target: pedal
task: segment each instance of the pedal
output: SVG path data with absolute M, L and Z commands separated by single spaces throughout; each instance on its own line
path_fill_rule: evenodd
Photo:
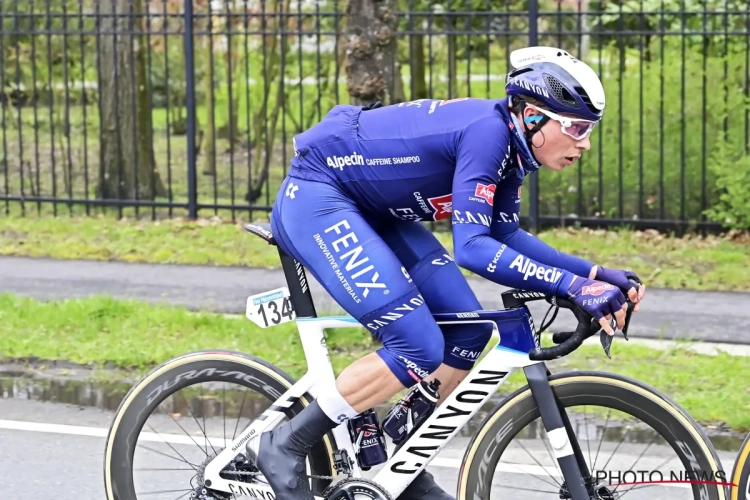
M 333 452 L 334 466 L 338 473 L 342 473 L 347 475 L 351 475 L 352 466 L 352 462 L 348 455 L 347 450 L 337 450 Z

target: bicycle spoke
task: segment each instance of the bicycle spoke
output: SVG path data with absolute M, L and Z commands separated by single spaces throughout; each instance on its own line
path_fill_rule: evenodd
M 201 432 L 205 437 L 206 434 L 204 430 L 201 426 L 199 421 L 198 420 L 195 416 L 189 403 L 186 398 L 182 392 L 180 392 L 188 410 L 195 421 Z M 207 457 L 208 455 L 207 450 L 207 446 L 206 448 L 205 444 L 203 450 Z M 196 444 L 198 444 L 197 441 Z
M 670 461 L 674 459 L 674 457 L 667 457 L 667 459 L 666 459 L 656 467 L 655 466 L 652 470 L 656 471 L 661 469 L 661 467 Z M 617 491 L 621 485 L 617 485 L 612 493 L 617 492 Z M 635 464 L 633 464 L 629 470 L 632 470 Z M 647 485 L 649 486 L 655 486 L 653 485 Z M 629 491 L 633 488 L 630 489 L 626 491 Z
M 630 466 L 630 467 L 625 470 L 635 470 L 633 469 L 636 464 L 643 456 L 648 450 L 654 442 L 656 438 L 655 436 L 654 438 L 649 444 L 646 448 L 635 460 Z M 620 485 L 619 484 L 616 488 L 615 486 L 615 490 L 616 492 Z M 659 470 L 655 468 L 654 470 Z
M 185 459 L 183 458 L 185 457 L 179 458 L 175 457 L 151 448 L 147 446 L 143 445 L 142 446 L 143 448 L 154 453 L 156 453 L 167 457 L 180 462 L 186 463 L 191 466 L 193 470 L 197 472 L 197 470 L 196 466 Z
M 193 436 L 186 431 L 182 426 L 174 417 L 171 413 L 168 413 L 170 417 L 179 428 L 194 442 L 196 446 L 198 446 L 205 455 L 208 456 L 207 451 L 199 445 L 199 443 L 195 440 Z
M 630 485 L 631 487 L 626 490 L 624 490 L 618 498 L 618 500 L 620 500 L 625 497 L 626 494 L 634 490 L 639 490 L 651 487 L 655 487 L 660 485 L 657 484 L 638 484 L 634 485 Z
M 245 389 L 244 393 L 239 412 L 238 417 L 233 434 L 232 441 L 234 441 L 238 427 L 240 421 L 242 417 L 242 412 L 248 391 L 246 390 Z
M 589 464 L 592 464 L 591 457 L 591 452 L 589 435 L 588 422 L 588 417 L 586 413 L 586 406 L 584 406 L 584 424 L 586 431 L 586 440 L 588 452 Z M 593 464 L 592 467 L 593 469 Z
M 600 452 L 603 441 L 604 439 L 605 433 L 606 432 L 602 432 L 602 436 L 599 443 L 592 467 L 593 470 L 597 470 L 596 467 L 596 462 L 598 459 L 599 452 Z M 612 409 L 609 409 L 605 423 L 605 431 L 611 415 Z
M 187 471 L 194 471 L 194 469 L 176 468 L 134 468 L 133 471 Z
M 191 493 L 194 490 L 188 490 L 187 492 L 181 495 L 175 499 L 173 500 L 179 500 L 184 497 Z
M 138 495 L 144 495 L 142 496 L 167 493 L 182 492 L 187 492 L 189 493 L 193 490 L 187 489 L 176 489 L 172 490 L 165 490 L 153 492 L 145 493 L 138 493 Z
M 548 493 L 552 494 L 559 495 L 559 490 L 557 491 L 536 490 L 529 488 L 520 487 L 514 486 L 500 486 L 501 488 L 505 488 L 512 489 L 515 491 L 528 491 L 538 493 Z
M 215 455 L 219 455 L 218 454 L 211 443 L 209 437 L 208 439 L 207 432 L 204 430 L 206 429 L 205 416 L 205 411 L 201 411 L 203 422 L 203 428 L 204 438 L 206 442 L 210 445 Z M 203 385 L 201 385 L 201 394 L 200 398 L 201 404 L 204 400 L 204 398 Z
M 603 470 L 605 470 L 607 466 L 610 462 L 614 456 L 614 455 L 622 444 L 630 431 L 633 428 L 629 426 L 626 430 L 627 431 L 623 434 L 622 438 L 613 451 L 610 457 L 607 461 L 602 469 Z
M 172 444 L 167 442 L 151 425 L 147 423 L 146 425 L 160 438 L 161 438 L 166 445 L 171 449 L 187 463 L 189 463 L 186 458 L 175 449 L 172 445 Z
M 539 475 L 532 475 L 532 477 L 536 477 L 539 480 L 550 486 L 555 487 L 561 487 L 561 485 L 552 475 L 547 472 L 547 468 L 542 465 L 519 441 L 518 445 L 527 453 L 531 459 L 535 461 L 538 466 L 542 468 L 547 474 L 555 483 L 555 485 L 547 481 L 542 479 Z

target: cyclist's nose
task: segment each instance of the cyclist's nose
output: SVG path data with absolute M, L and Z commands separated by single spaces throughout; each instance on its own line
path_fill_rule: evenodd
M 587 151 L 591 149 L 590 135 L 587 135 L 586 137 L 576 142 L 576 147 Z

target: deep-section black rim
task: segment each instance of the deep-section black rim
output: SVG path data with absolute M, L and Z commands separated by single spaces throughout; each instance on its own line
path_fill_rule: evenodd
M 154 410 L 167 398 L 177 392 L 193 385 L 209 382 L 230 382 L 255 391 L 270 402 L 275 400 L 289 388 L 294 382 L 290 377 L 266 362 L 245 356 L 243 361 L 220 359 L 207 353 L 195 355 L 195 359 L 166 370 L 148 382 L 148 386 L 140 387 L 134 398 L 126 407 L 122 407 L 117 411 L 123 413 L 112 440 L 112 458 L 109 464 L 112 480 L 112 490 L 115 500 L 136 499 L 132 472 L 136 445 L 145 423 Z M 313 446 L 310 456 L 311 473 L 315 475 L 332 476 L 328 451 L 323 441 Z M 330 484 L 330 480 L 315 478 L 313 482 L 314 491 L 321 492 Z M 246 364 L 248 358 L 253 362 L 272 369 L 278 376 L 274 376 Z M 304 407 L 302 401 L 297 401 L 286 413 L 290 417 L 300 412 Z M 308 405 L 312 400 L 312 396 L 304 395 Z M 333 437 L 329 434 L 329 439 L 333 442 Z
M 716 466 L 712 465 L 702 446 L 708 446 L 716 465 L 721 465 L 707 440 L 699 443 L 687 425 L 694 425 L 691 419 L 687 418 L 685 426 L 677 417 L 656 402 L 633 388 L 644 389 L 629 382 L 622 384 L 600 376 L 598 380 L 581 380 L 585 377 L 570 376 L 568 380 L 563 380 L 553 385 L 553 390 L 565 408 L 581 405 L 596 406 L 624 412 L 647 425 L 669 444 L 684 467 L 695 468 L 695 462 L 701 471 L 715 470 Z M 526 389 L 521 389 L 505 400 L 516 402 L 510 408 L 501 403 L 486 417 L 484 425 L 492 425 L 483 435 L 470 459 L 470 467 L 466 484 L 465 498 L 489 499 L 492 486 L 492 478 L 498 463 L 508 444 L 522 431 L 539 418 L 539 411 L 530 392 Z M 719 491 L 723 486 L 696 484 L 692 486 L 694 499 L 702 498 L 721 499 Z M 497 410 L 504 410 L 499 418 L 492 419 Z M 586 455 L 587 447 L 581 443 L 582 452 Z M 705 436 L 698 427 L 700 437 Z M 469 445 L 470 451 L 475 443 Z

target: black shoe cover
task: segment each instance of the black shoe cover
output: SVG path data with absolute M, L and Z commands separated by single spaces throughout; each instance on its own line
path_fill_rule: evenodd
M 398 500 L 456 500 L 440 488 L 434 480 L 433 476 L 424 469 L 398 497 Z
M 257 457 L 249 442 L 247 446 L 248 457 L 252 459 L 274 491 L 277 500 L 313 500 L 314 496 L 310 488 L 305 462 L 311 447 L 321 439 L 329 431 L 338 426 L 320 408 L 316 400 L 285 424 L 269 432 L 262 433 L 260 440 Z

